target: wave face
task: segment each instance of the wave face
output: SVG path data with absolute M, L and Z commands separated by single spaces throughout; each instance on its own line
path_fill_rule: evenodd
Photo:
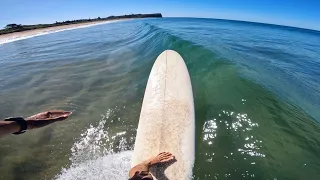
M 163 18 L 126 21 L 48 34 L 4 44 L 0 46 L 0 101 L 1 105 L 0 114 L 2 119 L 9 116 L 24 116 L 50 109 L 62 109 L 74 111 L 70 120 L 56 124 L 47 128 L 29 132 L 25 136 L 1 138 L 0 157 L 1 179 L 126 179 L 130 164 L 143 96 L 150 70 L 157 56 L 166 49 L 172 49 L 180 53 L 186 62 L 191 78 L 194 95 L 196 119 L 196 160 L 194 168 L 194 179 L 319 179 L 320 133 L 319 123 L 320 119 L 320 33 L 316 31 L 278 26 L 234 21 L 187 18 Z

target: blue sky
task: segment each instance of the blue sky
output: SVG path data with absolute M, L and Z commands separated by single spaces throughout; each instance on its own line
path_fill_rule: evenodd
M 7 24 L 13 23 L 24 24 L 51 23 L 58 21 L 86 18 L 104 17 L 112 15 L 119 15 L 135 13 L 150 13 L 159 12 L 168 17 L 201 17 L 240 20 L 286 25 L 320 30 L 320 0 L 115 0 L 111 1 L 107 0 L 92 0 L 88 1 L 82 0 L 0 0 L 0 9 L 1 13 L 0 20 L 0 27 L 4 27 Z

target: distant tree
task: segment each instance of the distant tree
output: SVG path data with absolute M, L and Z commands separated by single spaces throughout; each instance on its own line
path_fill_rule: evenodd
M 7 25 L 6 25 L 5 29 L 15 29 L 20 28 L 23 26 L 20 24 L 9 24 Z

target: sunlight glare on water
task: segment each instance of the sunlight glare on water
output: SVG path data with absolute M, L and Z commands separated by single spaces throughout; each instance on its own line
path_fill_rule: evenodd
M 238 149 L 234 148 L 230 148 L 229 152 L 221 152 L 213 150 L 209 153 L 205 153 L 206 158 L 206 162 L 211 163 L 217 163 L 217 156 L 224 158 L 226 162 L 234 163 L 235 161 L 244 160 L 249 162 L 246 163 L 253 165 L 257 163 L 253 161 L 249 161 L 249 157 L 248 159 L 247 156 L 265 158 L 265 154 L 259 150 L 263 146 L 262 141 L 255 137 L 251 131 L 260 125 L 253 120 L 248 117 L 250 116 L 246 113 L 235 112 L 226 110 L 221 110 L 218 114 L 214 119 L 205 121 L 203 125 L 202 131 L 203 137 L 203 142 L 207 143 L 207 147 L 215 148 L 219 146 L 221 142 L 215 142 L 216 138 L 222 139 L 226 138 L 227 134 L 231 136 L 233 140 L 230 142 L 226 141 L 223 143 L 230 143 L 231 147 L 235 147 L 235 142 L 242 142 L 237 144 Z M 237 177 L 237 169 L 234 169 L 233 172 L 229 172 L 222 175 L 225 179 L 226 178 L 233 176 Z M 241 172 L 241 177 L 254 177 L 254 173 L 250 173 L 247 169 L 243 172 Z M 214 179 L 222 176 L 218 173 L 214 175 Z M 241 102 L 245 105 L 246 100 L 242 99 Z M 211 177 L 210 173 L 207 177 Z M 225 169 L 231 169 L 229 167 Z

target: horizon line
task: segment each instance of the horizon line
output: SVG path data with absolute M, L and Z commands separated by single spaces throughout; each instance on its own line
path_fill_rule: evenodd
M 209 19 L 227 21 L 241 22 L 248 23 L 252 23 L 264 25 L 268 25 L 282 27 L 294 28 L 303 30 L 312 31 L 319 33 L 320 33 L 320 26 L 319 29 L 308 28 L 306 27 L 302 27 L 290 25 L 281 24 L 265 22 L 255 21 L 246 20 L 234 19 L 215 18 L 213 17 L 198 17 L 180 16 L 164 16 L 162 15 L 162 18 L 187 18 L 204 19 Z M 142 14 L 144 13 L 135 13 L 131 14 L 124 14 L 127 15 L 131 15 Z M 40 24 L 25 24 L 28 25 L 40 25 L 43 23 L 38 23 Z M 161 13 L 146 13 L 148 14 L 163 14 Z M 111 15 L 114 16 L 125 16 L 123 15 Z M 92 19 L 96 19 L 102 16 L 97 16 L 99 17 L 94 18 Z M 49 23 L 49 22 L 45 24 L 55 24 L 53 23 Z M 67 21 L 71 21 L 69 20 L 65 20 L 61 22 Z M 80 18 L 78 19 L 73 19 L 76 20 L 81 20 Z M 142 19 L 140 18 L 133 18 L 136 19 Z M 91 17 L 87 18 L 90 19 Z
M 314 31 L 320 33 L 320 28 L 318 29 L 314 29 L 303 27 L 301 27 L 289 25 L 280 24 L 263 22 L 255 21 L 244 20 L 234 19 L 225 19 L 221 18 L 207 17 L 195 17 L 179 16 L 167 16 L 162 18 L 187 18 L 204 19 L 210 19 L 217 20 L 230 21 L 241 22 L 257 24 L 268 25 L 284 27 L 287 27 L 295 29 L 299 29 L 303 30 Z

